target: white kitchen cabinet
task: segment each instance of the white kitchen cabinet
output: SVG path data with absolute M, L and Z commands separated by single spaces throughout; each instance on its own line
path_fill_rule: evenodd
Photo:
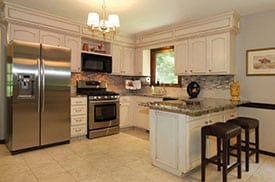
M 150 76 L 150 51 L 149 49 L 137 48 L 135 51 L 135 68 L 134 66 L 135 72 L 135 76 Z
M 231 110 L 227 112 L 222 111 L 205 115 L 192 117 L 182 114 L 175 113 L 162 111 L 158 110 L 150 110 L 150 127 L 151 157 L 153 165 L 157 166 L 172 173 L 176 175 L 182 175 L 182 173 L 186 173 L 200 165 L 201 159 L 201 127 L 218 122 L 224 122 L 225 115 L 229 113 L 235 112 L 237 110 Z M 212 156 L 216 154 L 216 137 L 207 137 L 207 156 Z
M 19 25 L 11 24 L 9 26 L 9 34 L 8 41 L 13 40 L 18 40 L 30 42 L 36 42 L 38 43 L 40 39 L 40 34 L 39 29 L 32 28 Z
M 193 74 L 204 74 L 206 71 L 206 38 L 202 37 L 203 38 L 190 39 L 189 42 L 189 51 L 188 68 L 188 73 Z
M 143 106 L 144 103 L 153 102 L 162 101 L 162 98 L 151 97 L 145 96 L 134 96 L 133 99 L 133 108 L 134 116 L 133 125 L 136 127 L 148 130 L 150 130 L 150 123 L 149 108 Z
M 125 75 L 135 75 L 134 70 L 134 49 L 132 48 L 124 47 L 117 45 L 113 44 L 112 47 L 112 74 Z
M 207 72 L 213 74 L 219 74 L 230 73 L 230 69 L 229 71 L 230 66 L 229 63 L 230 63 L 229 50 L 229 33 L 223 33 L 225 34 L 221 34 L 209 36 L 207 38 Z
M 184 40 L 186 41 L 177 42 L 175 45 L 175 69 L 174 71 L 176 75 L 183 75 L 188 74 L 189 70 L 188 68 L 189 52 L 188 40 Z
M 57 46 L 64 46 L 64 36 L 65 35 L 52 32 L 46 31 L 41 30 L 40 33 L 40 42 L 43 44 L 47 44 Z
M 224 33 L 193 39 L 186 40 L 175 43 L 175 73 L 178 75 L 209 75 L 214 74 L 212 75 L 227 74 L 234 74 L 234 67 L 235 63 L 234 58 L 234 42 L 235 36 L 229 33 Z
M 71 71 L 74 72 L 80 72 L 81 70 L 81 52 L 80 54 L 81 46 L 81 38 L 79 37 L 65 36 L 65 47 L 71 48 Z
M 87 135 L 87 97 L 71 97 L 71 137 L 78 137 Z
M 178 167 L 178 141 L 179 137 L 178 136 L 179 128 L 178 123 L 179 125 L 179 115 L 167 112 L 159 112 L 153 116 L 155 116 L 154 122 L 152 126 L 153 134 L 156 135 L 152 138 L 153 142 L 150 137 L 150 141 L 152 142 L 153 151 L 152 155 L 153 159 L 153 164 L 156 165 L 164 165 L 166 170 L 172 169 L 175 173 L 179 172 Z
M 120 128 L 125 128 L 133 126 L 132 108 L 132 97 L 130 96 L 121 96 L 120 99 Z

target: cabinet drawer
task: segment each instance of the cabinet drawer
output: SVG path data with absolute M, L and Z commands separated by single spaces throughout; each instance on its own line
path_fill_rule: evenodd
M 85 105 L 83 106 L 72 106 L 71 109 L 71 115 L 78 115 L 82 114 L 86 115 L 87 113 L 87 106 Z
M 74 125 L 85 124 L 86 126 L 87 122 L 87 116 L 85 115 L 81 115 L 79 116 L 75 116 L 71 117 L 71 125 Z
M 87 97 L 72 97 L 71 100 L 71 104 L 72 106 L 79 105 L 87 105 Z
M 72 126 L 71 129 L 71 137 L 82 136 L 87 135 L 87 125 L 79 125 L 77 126 Z

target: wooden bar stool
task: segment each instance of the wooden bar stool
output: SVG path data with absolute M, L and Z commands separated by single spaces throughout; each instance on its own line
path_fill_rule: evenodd
M 249 171 L 249 157 L 254 154 L 255 154 L 255 159 L 257 164 L 259 161 L 259 120 L 255 119 L 256 118 L 242 117 L 236 117 L 238 118 L 228 120 L 226 123 L 232 123 L 237 125 L 241 127 L 245 132 L 245 140 L 242 140 L 242 142 L 246 145 L 242 146 L 242 151 L 246 152 L 245 153 L 245 167 L 246 171 Z M 250 131 L 251 129 L 255 129 L 255 141 L 253 142 L 250 141 Z M 253 146 L 255 147 L 252 147 Z
M 202 127 L 201 132 L 201 181 L 205 181 L 206 166 L 209 162 L 210 163 L 216 164 L 219 171 L 222 169 L 223 182 L 227 182 L 227 175 L 230 171 L 236 167 L 237 167 L 237 174 L 238 178 L 241 178 L 241 127 L 237 125 L 229 123 L 218 122 L 211 125 L 209 125 Z M 215 136 L 217 139 L 217 154 L 214 156 L 210 158 L 206 158 L 206 140 L 207 136 Z M 236 137 L 237 139 L 236 150 L 237 148 L 237 155 L 231 155 L 237 157 L 237 161 L 233 164 L 228 167 L 228 160 L 230 155 L 229 146 L 228 146 L 230 139 Z M 221 145 L 222 142 L 222 147 Z

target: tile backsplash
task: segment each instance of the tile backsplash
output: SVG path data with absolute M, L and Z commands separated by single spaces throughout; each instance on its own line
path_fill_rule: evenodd
M 175 97 L 188 97 L 186 89 L 188 84 L 192 81 L 196 81 L 201 87 L 201 91 L 198 97 L 206 97 L 221 98 L 230 99 L 230 85 L 234 79 L 234 75 L 205 75 L 201 76 L 184 76 L 182 79 L 182 88 L 168 87 L 154 87 L 154 91 L 160 89 L 165 91 L 166 96 Z M 152 87 L 151 87 L 147 77 L 127 76 L 122 76 L 114 75 L 103 73 L 88 73 L 82 72 L 84 73 L 72 73 L 71 82 L 71 89 L 72 93 L 76 93 L 76 80 L 88 80 L 105 81 L 107 84 L 107 91 L 113 91 L 118 92 L 121 94 L 126 94 L 130 92 L 129 90 L 125 89 L 125 80 L 129 79 L 134 80 L 141 79 L 142 83 L 142 89 L 137 91 L 137 93 L 141 93 L 152 94 Z

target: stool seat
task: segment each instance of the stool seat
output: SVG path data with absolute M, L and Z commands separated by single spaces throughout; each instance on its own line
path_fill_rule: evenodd
M 237 135 L 241 130 L 241 127 L 237 125 L 229 123 L 219 122 L 216 123 L 211 125 L 205 126 L 203 128 L 205 134 L 210 135 L 211 135 L 224 138 L 226 137 L 228 138 L 232 138 L 232 137 Z
M 236 124 L 240 126 L 244 129 L 250 129 L 258 127 L 259 123 L 259 120 L 253 118 L 245 117 L 236 117 L 238 118 L 228 120 L 227 122 Z

